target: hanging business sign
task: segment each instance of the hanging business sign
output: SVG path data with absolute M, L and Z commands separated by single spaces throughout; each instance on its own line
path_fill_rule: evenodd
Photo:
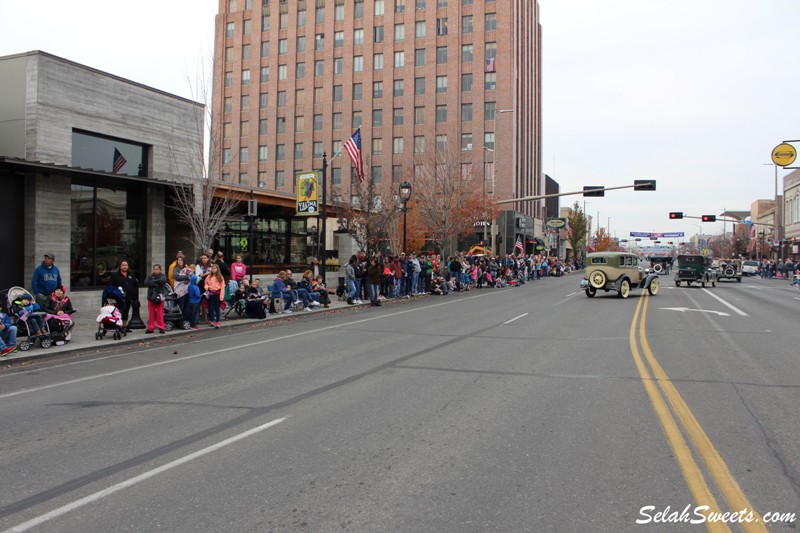
M 318 190 L 319 172 L 315 171 L 311 172 L 304 172 L 296 173 L 295 177 L 296 181 L 296 200 L 297 198 L 296 213 L 299 216 L 318 216 Z
M 547 228 L 556 229 L 564 228 L 567 222 L 566 218 L 554 218 L 547 221 L 546 224 Z

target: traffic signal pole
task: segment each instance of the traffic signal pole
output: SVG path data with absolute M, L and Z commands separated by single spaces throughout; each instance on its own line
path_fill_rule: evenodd
M 640 187 L 638 190 L 655 190 L 655 183 L 653 182 L 652 188 L 641 188 L 642 184 L 637 184 L 612 187 L 605 187 L 594 189 L 570 192 L 550 194 L 524 197 L 506 200 L 502 200 L 495 202 L 498 204 L 504 204 L 551 198 L 564 196 L 579 195 L 584 195 L 587 193 L 594 193 L 586 196 L 592 196 L 596 193 L 601 193 L 607 191 Z M 597 194 L 599 196 L 603 195 Z

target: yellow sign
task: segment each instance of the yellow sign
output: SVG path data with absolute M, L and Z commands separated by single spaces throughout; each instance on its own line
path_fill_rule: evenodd
M 786 143 L 782 143 L 773 149 L 772 154 L 772 161 L 779 166 L 787 166 L 793 163 L 797 156 L 797 152 L 793 146 Z
M 319 172 L 302 172 L 296 174 L 296 182 L 297 204 L 296 211 L 298 216 L 317 216 L 319 207 L 318 202 L 318 182 Z

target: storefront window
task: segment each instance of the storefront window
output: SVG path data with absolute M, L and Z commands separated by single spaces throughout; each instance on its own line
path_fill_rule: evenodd
M 104 287 L 108 285 L 110 276 L 122 259 L 128 260 L 130 268 L 139 279 L 143 274 L 139 267 L 142 263 L 143 253 L 143 201 L 140 195 L 143 191 L 129 191 L 122 188 L 115 189 L 91 185 L 73 184 L 71 195 L 71 288 Z
M 258 265 L 306 264 L 308 253 L 306 223 L 306 219 L 280 219 L 256 219 L 253 226 L 252 237 L 250 231 L 250 223 L 246 221 L 232 221 L 226 224 L 221 232 L 215 245 L 215 249 L 223 250 L 226 260 L 233 260 L 236 255 L 242 255 L 244 262 L 250 264 L 250 247 L 254 253 L 253 262 L 258 271 Z
M 147 167 L 145 146 L 117 139 L 105 137 L 86 132 L 74 130 L 72 134 L 72 166 L 103 171 L 115 174 L 137 176 L 145 176 Z

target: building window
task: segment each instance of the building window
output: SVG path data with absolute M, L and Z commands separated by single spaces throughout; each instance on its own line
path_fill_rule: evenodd
M 415 95 L 424 95 L 425 93 L 425 78 L 419 77 L 421 78 L 415 78 Z
M 305 52 L 306 46 L 306 37 L 304 36 L 298 36 L 296 40 L 296 51 L 299 52 Z
M 330 169 L 332 170 L 331 180 L 332 184 L 336 185 L 340 185 L 341 183 L 341 168 L 338 167 Z
M 382 98 L 383 96 L 383 82 L 381 81 L 376 81 L 378 82 L 373 82 L 373 98 Z
M 304 143 L 295 143 L 294 146 L 294 159 L 297 160 L 303 159 L 304 155 Z
M 461 75 L 461 80 L 462 92 L 468 92 L 472 91 L 473 77 L 472 73 L 466 73 Z
M 248 174 L 249 173 L 243 172 L 239 174 L 239 184 L 241 185 L 248 186 L 249 184 L 249 178 Z
M 321 6 L 317 4 L 315 15 L 315 23 L 320 24 L 324 23 L 325 19 L 325 11 L 324 6 L 325 5 Z
M 379 54 L 374 54 L 373 59 L 373 70 L 382 70 L 384 67 L 384 55 L 381 53 L 377 53 Z
M 343 71 L 343 58 L 339 57 L 340 58 L 334 58 L 334 74 L 341 74 Z
M 444 18 L 437 18 L 437 35 L 442 36 L 448 34 L 448 20 L 445 16 Z
M 232 47 L 226 47 L 225 50 L 225 63 L 229 63 L 233 62 L 234 56 L 234 48 Z
M 436 92 L 439 93 L 446 93 L 448 84 L 447 83 L 447 77 L 445 76 L 437 76 L 436 79 Z
M 344 44 L 344 32 L 342 31 L 336 31 L 334 34 L 334 48 L 342 48 Z
M 363 72 L 364 69 L 364 65 L 363 56 L 354 56 L 353 61 L 353 71 L 356 72 Z
M 473 147 L 472 140 L 472 133 L 462 133 L 461 138 L 461 151 L 472 151 Z
M 394 108 L 393 111 L 393 125 L 402 125 L 404 122 L 404 112 L 403 108 Z
M 288 53 L 288 39 L 284 38 L 285 39 L 279 39 L 279 52 L 278 50 L 279 55 L 284 55 Z
M 393 139 L 393 154 L 397 155 L 402 154 L 403 154 L 404 150 L 404 141 L 402 137 L 396 137 L 394 138 Z
M 295 106 L 300 106 L 301 108 L 304 104 L 305 100 L 305 90 L 303 89 L 297 89 L 295 92 Z
M 262 32 L 267 32 L 269 31 L 270 23 L 270 18 L 269 14 L 267 14 L 262 16 Z
M 232 137 L 232 123 L 228 122 L 223 123 L 223 139 L 228 139 Z
M 403 172 L 403 168 L 402 165 L 393 165 L 392 168 L 392 179 L 394 183 L 396 183 L 402 181 Z
M 246 147 L 241 147 L 240 150 L 240 156 L 239 160 L 241 164 L 244 164 L 248 163 L 248 148 Z
M 307 15 L 305 9 L 297 11 L 297 27 L 304 27 L 306 24 Z
M 380 183 L 382 179 L 382 166 L 375 166 L 371 168 L 371 173 L 372 179 L 374 183 Z M 381 197 L 377 196 L 374 198 L 376 205 L 380 205 L 380 198 Z
M 437 8 L 446 8 L 448 4 L 447 0 L 437 0 Z
M 281 170 L 277 170 L 279 171 L 276 171 L 276 187 L 277 189 L 281 189 L 285 187 L 285 171 Z
M 281 161 L 285 160 L 285 145 L 283 144 L 279 144 L 275 146 L 276 155 L 275 153 L 275 158 L 277 161 Z
M 486 72 L 485 75 L 485 87 L 484 85 L 485 90 L 496 90 L 496 73 L 492 72 Z
M 364 43 L 364 30 L 362 29 L 355 29 L 354 31 L 354 35 L 353 39 L 354 45 L 363 45 Z
M 288 27 L 289 19 L 288 13 L 280 13 L 279 16 L 279 29 L 284 29 Z
M 393 96 L 396 97 L 400 97 L 404 95 L 404 81 L 405 80 L 402 79 L 398 80 L 394 80 L 393 87 Z
M 426 7 L 426 0 L 415 0 L 416 8 L 417 11 L 424 11 Z
M 269 41 L 263 41 L 261 44 L 261 54 L 264 58 L 265 57 L 269 56 Z
M 462 63 L 465 62 L 472 62 L 473 56 L 473 44 L 466 44 L 462 46 L 462 50 L 461 59 Z
M 395 24 L 394 27 L 394 40 L 396 41 L 400 41 L 404 40 L 405 29 L 405 25 L 401 23 L 402 24 Z
M 355 0 L 354 11 L 354 18 L 356 19 L 360 19 L 364 17 L 364 1 L 362 0 Z
M 295 75 L 296 79 L 304 79 L 305 75 L 305 63 L 301 62 L 296 64 L 296 73 Z
M 240 137 L 247 137 L 249 134 L 249 122 L 247 121 L 240 121 L 240 131 L 239 133 Z
M 323 155 L 323 151 L 322 142 L 320 141 L 315 141 L 314 143 L 313 141 L 312 152 L 312 157 L 315 158 L 321 158 Z
M 373 35 L 374 33 L 373 40 L 376 43 L 380 43 L 384 41 L 384 27 L 382 26 L 375 26 L 373 30 Z
M 374 5 L 374 15 L 377 16 L 383 16 L 384 14 L 384 0 L 375 0 Z
M 268 66 L 264 66 L 260 68 L 260 83 L 264 83 L 269 81 L 269 68 Z
M 462 0 L 462 5 L 471 5 L 473 4 L 473 0 Z
M 403 51 L 395 51 L 394 54 L 394 67 L 396 68 L 400 68 L 404 67 L 405 63 L 405 52 Z
M 484 26 L 485 31 L 496 31 L 497 28 L 496 23 L 496 13 L 486 13 L 485 16 L 485 28 Z
M 491 59 L 495 59 L 497 55 L 496 42 L 489 42 L 485 43 L 485 47 L 484 54 L 487 61 Z
M 333 101 L 336 102 L 341 102 L 343 98 L 343 86 L 341 85 L 334 85 L 333 90 Z
M 229 148 L 224 148 L 223 151 L 223 163 L 226 164 L 230 163 L 232 160 L 231 149 Z
M 473 15 L 462 16 L 462 34 L 468 34 L 473 32 Z
M 321 131 L 323 127 L 323 115 L 321 114 L 314 114 L 313 117 L 313 130 L 316 131 Z
M 228 22 L 226 25 L 226 38 L 233 38 L 235 33 L 235 26 L 233 22 Z
M 259 148 L 258 157 L 259 161 L 266 161 L 268 157 L 268 147 L 264 145 L 260 145 Z
M 351 120 L 351 129 L 355 129 L 363 125 L 362 115 L 362 111 L 355 111 L 352 113 Z
M 446 152 L 447 148 L 447 134 L 436 134 L 436 152 L 441 153 Z
M 250 81 L 250 70 L 246 69 L 242 71 L 242 76 L 241 81 L 242 85 L 248 85 Z
M 286 105 L 286 92 L 287 91 L 283 90 L 277 92 L 277 106 L 280 107 L 285 107 Z
M 381 155 L 383 151 L 382 146 L 382 138 L 372 139 L 372 155 Z
M 268 123 L 267 119 L 260 119 L 259 122 L 259 134 L 260 136 L 267 135 L 268 133 Z
M 494 150 L 495 144 L 494 139 L 495 135 L 494 132 L 486 132 L 484 135 L 484 145 L 487 149 Z
M 247 19 L 243 21 L 243 35 L 249 35 L 251 34 L 252 22 L 250 19 Z
M 414 136 L 414 153 L 420 154 L 425 152 L 425 136 Z
M 383 109 L 374 109 L 372 112 L 372 127 L 379 127 L 383 125 Z
M 276 120 L 276 133 L 281 134 L 281 133 L 285 133 L 286 129 L 286 118 L 284 117 L 277 117 Z
M 324 75 L 324 60 L 316 60 L 314 64 L 314 73 L 315 77 L 318 77 Z
M 249 109 L 249 95 L 242 95 L 241 98 L 241 104 L 240 106 L 241 110 L 245 110 Z
M 417 21 L 415 24 L 415 37 L 418 38 L 422 38 L 426 37 L 426 21 L 422 20 L 424 21 Z
M 232 112 L 232 97 L 225 97 L 224 100 L 224 113 L 228 113 Z
M 472 103 L 468 103 L 466 104 L 462 104 L 461 109 L 461 122 L 468 122 L 472 121 L 473 116 Z
M 225 87 L 231 87 L 233 83 L 233 73 L 231 72 L 226 72 L 225 75 L 225 79 L 224 83 Z
M 352 98 L 354 101 L 363 99 L 363 84 L 361 83 L 354 83 L 353 86 L 353 91 Z
M 332 119 L 333 127 L 334 130 L 341 130 L 343 121 L 341 112 L 335 112 L 337 113 L 333 113 Z
M 405 0 L 395 0 L 394 7 L 394 12 L 397 13 L 404 13 L 405 11 Z
M 287 65 L 279 65 L 278 68 L 278 80 L 280 81 L 284 81 L 288 79 L 288 69 Z
M 334 7 L 334 17 L 335 21 L 343 21 L 345 17 L 345 13 L 344 4 L 339 4 Z
M 421 66 L 425 65 L 426 59 L 426 51 L 423 47 L 422 49 L 416 49 L 415 52 L 415 65 L 417 66 Z
M 324 34 L 316 34 L 315 37 L 315 50 L 318 51 L 324 50 Z
M 420 125 L 425 123 L 425 107 L 415 107 L 414 112 L 414 124 Z
M 302 133 L 304 130 L 304 116 L 295 116 L 295 133 Z
M 322 103 L 324 96 L 324 89 L 321 87 L 315 87 L 314 90 L 314 103 Z
M 484 120 L 495 120 L 496 102 L 491 101 L 489 102 L 485 102 L 484 107 Z
M 132 270 L 137 267 L 137 275 L 141 277 L 149 270 L 145 258 L 144 240 L 145 230 L 144 223 L 147 218 L 145 211 L 146 190 L 143 185 L 132 183 L 107 188 L 96 186 L 92 183 L 80 184 L 76 180 L 72 182 L 69 203 L 71 223 L 70 258 L 62 258 L 64 264 L 72 261 L 70 280 L 64 279 L 64 283 L 70 282 L 71 289 L 92 287 L 97 288 L 108 286 L 108 274 L 116 268 L 116 258 L 128 258 Z M 129 166 L 133 158 L 128 158 Z M 81 134 L 73 132 L 73 136 Z
M 447 46 L 437 47 L 437 61 L 436 59 L 437 64 L 447 64 L 448 53 L 447 55 L 448 50 Z
M 257 186 L 261 188 L 266 188 L 267 186 L 267 172 L 260 171 L 259 173 L 258 171 L 258 182 Z
M 436 105 L 436 123 L 447 123 L 447 105 Z

